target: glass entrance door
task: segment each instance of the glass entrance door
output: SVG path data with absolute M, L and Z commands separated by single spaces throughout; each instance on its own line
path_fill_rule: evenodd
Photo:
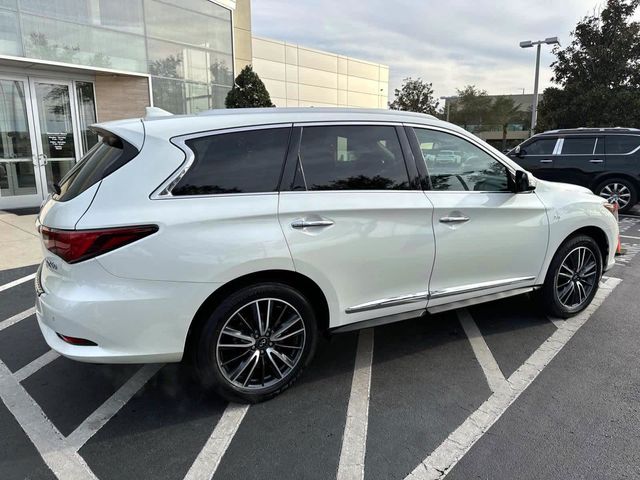
M 34 111 L 38 131 L 37 140 L 37 164 L 40 168 L 41 181 L 45 189 L 45 195 L 54 191 L 53 185 L 59 182 L 74 165 L 79 158 L 81 148 L 78 141 L 79 136 L 76 121 L 75 95 L 72 89 L 73 83 L 69 81 L 31 79 L 32 90 L 35 102 Z
M 35 125 L 32 114 L 32 108 L 28 82 L 26 77 L 12 77 L 2 75 L 0 79 L 0 209 L 18 208 L 36 206 L 42 201 L 44 191 L 39 170 L 36 149 Z

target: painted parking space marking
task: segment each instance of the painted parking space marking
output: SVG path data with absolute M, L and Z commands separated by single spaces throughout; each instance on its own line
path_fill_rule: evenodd
M 21 382 L 27 378 L 34 373 L 58 358 L 59 358 L 59 354 L 53 350 L 50 350 L 34 360 L 13 374 L 18 382 Z
M 620 235 L 620 237 L 625 238 L 631 239 L 640 240 L 640 237 L 627 235 Z
M 554 334 L 549 337 L 507 381 L 509 388 L 495 393 L 474 412 L 437 448 L 432 452 L 407 476 L 405 480 L 434 480 L 443 478 L 470 449 L 490 428 L 540 373 L 600 306 L 621 280 L 616 278 L 610 278 L 602 283 L 591 304 L 582 312 L 576 316 L 566 320 Z
M 161 364 L 147 364 L 142 367 L 131 377 L 107 400 L 77 427 L 67 438 L 68 443 L 77 451 L 127 403 L 143 385 L 165 365 Z
M 374 338 L 374 329 L 367 329 L 359 332 L 359 337 L 349 402 L 347 410 L 347 417 L 343 435 L 342 444 L 337 476 L 337 480 L 360 480 L 364 478 L 364 472 L 371 383 L 371 371 L 373 358 Z
M 506 386 L 506 380 L 499 366 L 474 320 L 466 308 L 463 308 L 457 311 L 458 319 L 464 330 L 470 343 L 474 353 L 484 373 L 490 388 L 493 393 L 503 390 Z
M 40 407 L 31 397 L 24 388 L 11 373 L 4 363 L 0 360 L 0 398 L 18 422 L 36 448 L 46 464 L 59 479 L 70 480 L 93 480 L 97 478 L 83 459 L 67 442 L 60 432 L 46 416 Z
M 29 275 L 28 275 L 8 283 L 0 286 L 0 292 L 7 290 L 21 284 L 34 279 L 36 274 L 34 273 Z
M 0 331 L 1 331 L 27 318 L 35 313 L 35 306 L 29 309 L 19 313 L 5 320 L 0 322 Z
M 221 460 L 230 444 L 247 412 L 250 405 L 229 404 L 217 424 L 205 445 L 184 478 L 186 480 L 210 480 L 216 472 Z

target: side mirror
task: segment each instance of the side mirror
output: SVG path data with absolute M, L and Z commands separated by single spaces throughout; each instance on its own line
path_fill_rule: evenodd
M 523 158 L 526 154 L 526 150 L 523 149 L 519 146 L 517 146 L 513 151 L 515 155 L 519 158 Z
M 515 173 L 515 183 L 514 187 L 515 193 L 530 191 L 536 189 L 531 184 L 529 180 L 529 176 L 527 172 L 522 170 L 517 170 Z

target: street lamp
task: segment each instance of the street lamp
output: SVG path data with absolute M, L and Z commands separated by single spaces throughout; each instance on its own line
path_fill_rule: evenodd
M 520 48 L 530 48 L 537 45 L 535 76 L 534 87 L 534 96 L 532 104 L 531 131 L 534 130 L 537 120 L 538 91 L 540 58 L 541 46 L 542 44 L 555 45 L 561 45 L 557 37 L 549 37 L 545 39 L 533 42 L 529 40 L 520 42 Z
M 445 101 L 447 109 L 446 112 L 446 119 L 447 123 L 449 121 L 450 113 L 450 106 L 451 100 L 459 98 L 456 96 L 441 96 L 440 99 Z

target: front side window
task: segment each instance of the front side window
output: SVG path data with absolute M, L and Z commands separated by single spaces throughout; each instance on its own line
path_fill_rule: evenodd
M 632 152 L 640 147 L 640 136 L 630 136 L 616 135 L 606 136 L 606 154 L 626 154 Z
M 425 162 L 433 190 L 456 191 L 493 191 L 497 192 L 510 191 L 508 180 L 509 176 L 507 168 L 480 148 L 458 136 L 434 130 L 415 128 L 414 130 Z
M 522 147 L 525 155 L 550 155 L 553 153 L 557 140 L 556 138 L 549 138 L 545 139 L 538 139 L 534 140 L 530 143 Z
M 582 137 L 578 138 L 565 138 L 563 142 L 561 154 L 566 155 L 590 155 L 594 153 L 596 148 L 596 138 L 592 137 Z
M 409 179 L 397 133 L 394 127 L 390 126 L 320 126 L 303 128 L 300 150 L 300 161 L 307 190 L 386 190 L 409 189 Z
M 194 163 L 171 192 L 174 196 L 272 192 L 277 190 L 281 172 L 288 145 L 290 128 L 273 128 L 212 135 L 187 140 L 186 144 L 194 155 Z

